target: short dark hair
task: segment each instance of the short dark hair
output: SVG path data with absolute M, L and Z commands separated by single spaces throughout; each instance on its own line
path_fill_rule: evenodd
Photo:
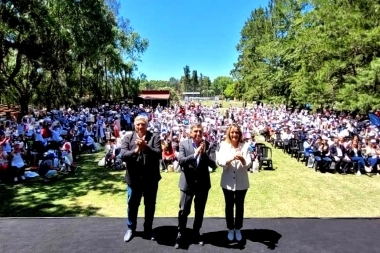
M 201 123 L 194 123 L 196 124 L 192 124 L 190 127 L 190 131 L 191 131 L 195 128 L 201 128 L 203 131 L 203 127 Z

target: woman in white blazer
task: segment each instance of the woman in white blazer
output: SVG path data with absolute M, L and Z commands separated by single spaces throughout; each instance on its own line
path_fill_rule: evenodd
M 242 141 L 242 132 L 240 128 L 237 124 L 233 124 L 227 129 L 226 136 L 226 140 L 220 144 L 220 149 L 216 156 L 217 162 L 219 166 L 223 167 L 223 170 L 221 180 L 221 187 L 222 187 L 225 199 L 225 213 L 228 232 L 227 239 L 233 241 L 235 237 L 238 242 L 242 240 L 241 228 L 243 227 L 244 209 L 244 201 L 246 193 L 249 187 L 248 170 L 251 163 L 251 158 L 248 151 L 249 145 Z M 234 219 L 234 205 L 236 209 L 235 220 Z

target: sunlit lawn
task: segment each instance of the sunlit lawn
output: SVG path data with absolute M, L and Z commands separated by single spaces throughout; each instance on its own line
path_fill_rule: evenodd
M 345 175 L 315 172 L 279 150 L 274 149 L 273 154 L 275 171 L 263 171 L 257 174 L 249 174 L 251 186 L 247 194 L 245 208 L 245 217 L 380 217 L 379 205 L 380 201 L 380 177 Z M 92 216 L 125 217 L 126 213 L 126 198 L 124 178 L 124 172 L 111 172 L 97 166 L 97 162 L 103 155 L 102 153 L 82 156 L 83 169 L 75 176 L 68 176 L 52 183 L 45 183 L 37 180 L 16 186 L 0 184 L 0 216 Z M 157 200 L 156 217 L 173 217 L 177 215 L 178 211 L 179 191 L 178 187 L 179 173 L 162 173 Z M 212 186 L 206 208 L 205 216 L 214 217 L 224 217 L 224 201 L 222 191 L 219 185 L 221 172 L 218 168 L 217 172 L 211 174 Z M 143 215 L 143 203 L 140 210 L 140 215 Z
M 222 108 L 228 108 L 230 105 L 234 107 L 242 107 L 243 103 L 242 101 L 236 101 L 232 100 L 228 101 L 224 100 L 219 100 L 218 103 L 219 105 L 220 103 L 222 104 Z M 213 100 L 202 100 L 200 101 L 203 106 L 211 106 L 215 104 L 215 101 Z M 186 102 L 182 101 L 181 100 L 181 104 L 183 104 Z M 250 105 L 252 104 L 247 104 Z

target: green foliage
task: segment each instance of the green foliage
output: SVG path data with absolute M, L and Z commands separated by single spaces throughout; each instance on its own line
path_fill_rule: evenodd
M 229 83 L 231 84 L 228 84 L 224 91 L 224 96 L 227 98 L 234 98 L 235 96 L 235 84 L 233 83 Z
M 190 73 L 190 67 L 186 65 L 184 68 L 184 76 L 181 77 L 178 84 L 178 89 L 176 89 L 178 93 L 185 92 L 199 92 L 203 96 L 211 96 L 215 95 L 215 93 L 211 86 L 211 81 L 209 77 L 205 76 L 201 73 L 200 74 L 198 78 L 198 72 L 197 70 L 193 70 L 191 76 Z
M 5 0 L 0 3 L 0 89 L 3 94 L 14 94 L 8 99 L 20 104 L 24 113 L 28 103 L 32 102 L 39 105 L 50 107 L 77 103 L 83 97 L 88 97 L 95 102 L 99 103 L 103 100 L 117 99 L 130 97 L 138 93 L 135 82 L 139 82 L 139 78 L 134 76 L 140 56 L 147 49 L 148 41 L 142 37 L 129 26 L 129 22 L 118 16 L 119 3 L 113 0 L 104 1 L 100 0 L 77 1 L 55 0 L 44 1 L 24 0 Z
M 241 39 L 236 48 L 240 55 L 231 73 L 237 81 L 238 99 L 273 101 L 294 105 L 314 104 L 335 105 L 337 109 L 365 112 L 370 109 L 378 108 L 380 104 L 380 98 L 378 90 L 380 44 L 378 43 L 380 36 L 379 20 L 380 2 L 370 0 L 349 1 L 311 0 L 305 1 L 293 0 L 271 0 L 266 8 L 259 8 L 252 11 L 241 32 Z
M 213 81 L 211 87 L 214 91 L 216 95 L 221 95 L 225 92 L 226 88 L 230 85 L 233 85 L 234 83 L 233 79 L 231 77 L 223 76 L 218 76 L 220 77 L 216 77 Z M 230 96 L 225 95 L 228 97 Z M 233 96 L 233 94 L 230 95 Z

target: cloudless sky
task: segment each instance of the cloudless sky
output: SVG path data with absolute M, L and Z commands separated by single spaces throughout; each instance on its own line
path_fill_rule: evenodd
M 266 7 L 269 0 L 150 0 L 121 0 L 120 15 L 130 20 L 130 26 L 143 37 L 149 39 L 149 46 L 147 50 L 142 56 L 142 62 L 138 63 L 138 73 L 144 73 L 148 80 L 167 80 L 171 77 L 180 78 L 183 74 L 183 67 L 189 65 L 191 72 L 196 69 L 200 73 L 213 79 L 219 76 L 229 76 L 235 62 L 237 61 L 238 53 L 235 48 L 240 39 L 240 33 L 252 10 L 261 6 Z

